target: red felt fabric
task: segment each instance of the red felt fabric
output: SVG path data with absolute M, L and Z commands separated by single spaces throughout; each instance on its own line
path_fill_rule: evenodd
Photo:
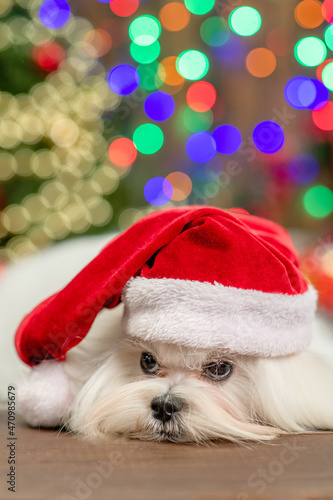
M 142 219 L 109 243 L 95 259 L 87 266 L 62 290 L 42 303 L 24 319 L 16 334 L 15 343 L 19 355 L 24 362 L 32 366 L 44 359 L 54 358 L 60 361 L 65 359 L 67 351 L 76 345 L 84 338 L 102 307 L 113 307 L 119 303 L 121 291 L 128 280 L 136 274 L 148 278 L 170 278 L 218 283 L 238 288 L 260 290 L 264 292 L 288 294 L 293 295 L 307 291 L 307 284 L 299 270 L 298 261 L 293 245 L 286 231 L 275 223 L 235 210 L 226 211 L 215 208 L 194 206 L 158 211 Z

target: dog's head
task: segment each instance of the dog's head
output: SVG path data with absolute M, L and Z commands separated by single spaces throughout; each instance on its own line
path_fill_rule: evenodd
M 333 413 L 328 411 L 326 389 L 322 386 L 324 366 L 315 356 L 307 352 L 297 355 L 278 358 L 264 358 L 235 355 L 225 352 L 191 348 L 170 344 L 141 342 L 132 338 L 126 338 L 120 341 L 112 353 L 108 354 L 82 387 L 71 408 L 68 422 L 70 428 L 86 436 L 121 435 L 156 441 L 166 440 L 176 442 L 202 442 L 218 439 L 228 439 L 234 441 L 263 440 L 270 439 L 284 431 L 302 431 L 315 428 L 330 428 L 333 423 Z M 332 381 L 332 372 L 326 373 Z

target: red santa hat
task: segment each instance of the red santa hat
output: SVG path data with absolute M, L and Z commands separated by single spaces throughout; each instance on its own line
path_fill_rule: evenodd
M 309 345 L 311 334 L 311 322 L 315 312 L 317 296 L 313 287 L 307 283 L 300 271 L 295 249 L 287 232 L 277 224 L 236 210 L 224 210 L 208 207 L 186 207 L 155 212 L 145 217 L 109 243 L 93 261 L 87 266 L 62 290 L 42 303 L 24 319 L 16 334 L 16 348 L 22 360 L 32 366 L 46 359 L 65 360 L 66 353 L 84 338 L 102 307 L 112 308 L 121 301 L 125 304 L 124 329 L 129 335 L 143 339 L 213 349 L 219 349 L 247 355 L 276 356 L 299 352 Z

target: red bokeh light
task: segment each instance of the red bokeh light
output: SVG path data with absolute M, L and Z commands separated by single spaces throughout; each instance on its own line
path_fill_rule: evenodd
M 322 9 L 323 17 L 325 18 L 327 22 L 332 23 L 333 23 L 333 0 L 326 0 L 323 2 Z
M 125 138 L 119 138 L 112 142 L 109 148 L 109 157 L 112 163 L 119 167 L 128 167 L 133 164 L 136 159 L 137 155 L 137 150 L 132 140 Z
M 37 63 L 44 71 L 51 72 L 57 70 L 67 55 L 65 51 L 57 42 L 53 42 L 46 45 L 40 46 L 34 46 L 32 53 L 32 57 L 35 63 Z
M 139 0 L 112 0 L 110 3 L 110 7 L 112 11 L 112 12 L 121 17 L 127 17 L 135 13 L 139 6 Z
M 200 112 L 205 112 L 209 110 L 214 106 L 216 99 L 217 94 L 215 89 L 213 85 L 207 82 L 196 82 L 190 86 L 187 92 L 186 99 L 189 107 L 195 111 Z
M 326 131 L 332 131 L 333 129 L 333 102 L 329 101 L 325 106 L 319 109 L 312 112 L 312 118 L 315 125 L 320 129 Z

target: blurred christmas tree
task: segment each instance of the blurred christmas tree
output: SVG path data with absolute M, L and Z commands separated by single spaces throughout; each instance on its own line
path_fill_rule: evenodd
M 107 85 L 105 70 L 99 59 L 110 47 L 111 42 L 106 31 L 95 30 L 89 21 L 72 15 L 62 28 L 48 29 L 40 22 L 38 14 L 40 3 L 22 0 L 16 4 L 9 0 L 1 2 L 0 47 L 1 88 L 0 99 L 1 124 L 0 129 L 0 207 L 1 211 L 0 236 L 3 249 L 1 255 L 5 259 L 14 259 L 18 256 L 33 252 L 55 240 L 64 239 L 67 235 L 99 230 L 111 220 L 113 211 L 109 196 L 118 188 L 120 178 L 127 172 L 111 165 L 107 154 L 108 144 L 103 136 L 104 124 L 102 117 L 107 110 L 116 110 L 120 103 L 120 97 L 114 94 Z M 118 199 L 118 208 L 122 206 L 121 195 Z
M 319 232 L 329 230 L 333 207 L 332 136 L 333 126 L 330 93 L 333 89 L 333 64 L 327 51 L 333 48 L 331 0 L 250 1 L 240 5 L 240 1 L 196 0 L 169 1 L 165 0 L 90 0 L 86 2 L 53 0 L 0 0 L 0 66 L 2 73 L 0 100 L 1 123 L 0 130 L 0 193 L 2 258 L 12 259 L 68 236 L 118 227 L 122 230 L 149 211 L 172 205 L 191 204 L 209 204 L 226 208 L 240 206 L 256 214 L 271 218 L 288 226 L 300 226 Z

